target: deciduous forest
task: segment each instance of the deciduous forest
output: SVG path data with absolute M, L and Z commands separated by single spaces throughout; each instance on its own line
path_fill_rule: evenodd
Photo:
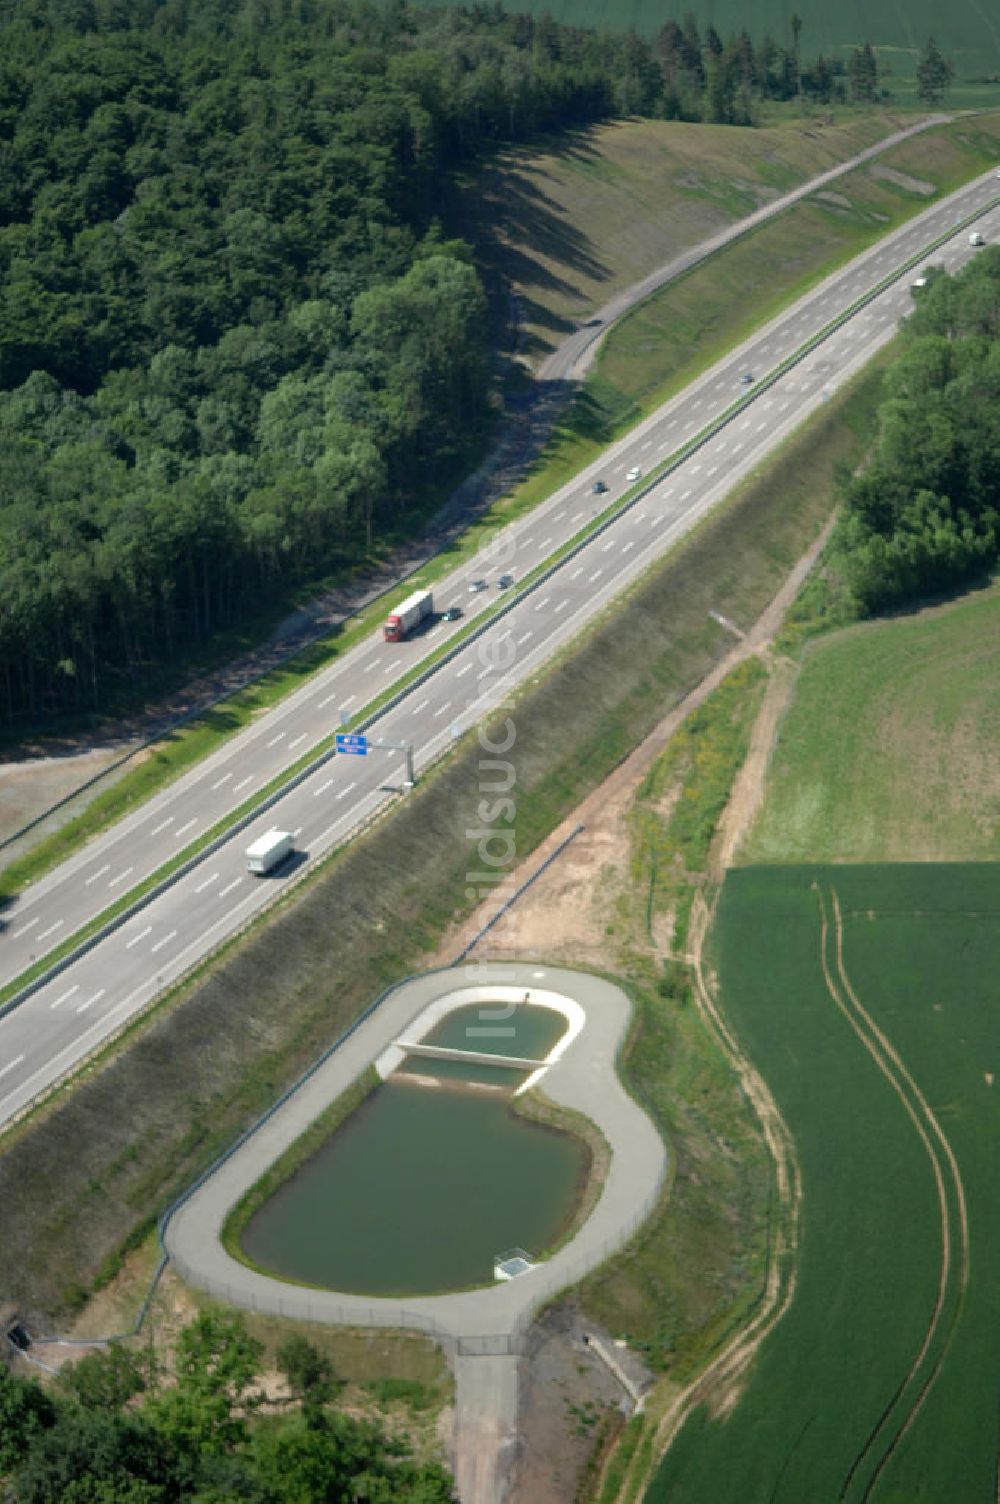
M 987 247 L 954 278 L 937 267 L 926 273 L 926 286 L 915 289 L 915 309 L 903 326 L 903 352 L 887 376 L 886 396 L 879 413 L 879 438 L 869 466 L 848 486 L 845 510 L 834 551 L 857 605 L 864 613 L 894 608 L 913 600 L 953 590 L 985 575 L 1000 560 L 1000 247 Z
M 367 1501 L 378 1504 L 455 1504 L 451 1479 L 439 1464 L 414 1462 L 405 1443 L 387 1436 L 377 1424 L 353 1419 L 331 1405 L 339 1388 L 329 1360 L 300 1335 L 287 1338 L 277 1354 L 289 1399 L 265 1405 L 261 1381 L 263 1349 L 236 1315 L 202 1314 L 179 1334 L 174 1381 L 167 1386 L 139 1353 L 116 1344 L 65 1367 L 57 1382 L 43 1389 L 35 1380 L 14 1377 L 0 1364 L 0 1482 L 8 1504 L 180 1504 L 181 1499 L 207 1504 L 301 1504 L 302 1500 Z

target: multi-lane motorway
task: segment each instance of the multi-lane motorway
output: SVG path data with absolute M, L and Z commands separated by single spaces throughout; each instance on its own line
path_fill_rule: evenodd
M 463 620 L 436 623 L 410 643 L 388 644 L 375 634 L 154 799 L 25 893 L 6 913 L 0 945 L 0 982 L 8 982 L 167 862 L 336 728 L 342 712 L 355 713 L 497 602 L 496 580 L 505 572 L 522 581 L 627 488 L 630 468 L 650 472 L 732 410 L 722 427 L 546 579 L 519 598 L 477 638 L 454 652 L 370 727 L 369 737 L 412 741 L 418 771 L 636 577 L 883 344 L 911 305 L 912 271 L 903 274 L 774 381 L 767 378 L 814 336 L 943 234 L 955 233 L 930 259 L 954 268 L 976 253 L 960 223 L 974 215 L 987 240 L 1000 237 L 999 181 L 991 173 L 936 205 L 815 289 L 688 387 L 529 516 L 498 535 L 492 556 L 461 567 L 435 587 L 436 610 L 461 605 Z M 314 859 L 340 843 L 388 797 L 382 785 L 401 782 L 399 754 L 330 759 L 282 798 L 279 805 L 214 851 L 138 913 L 0 1020 L 0 1122 L 8 1120 L 274 896 L 287 877 L 256 880 L 245 871 L 244 848 L 272 824 L 295 830 L 298 848 Z M 488 588 L 472 594 L 470 584 L 481 577 Z M 609 494 L 593 494 L 598 478 Z

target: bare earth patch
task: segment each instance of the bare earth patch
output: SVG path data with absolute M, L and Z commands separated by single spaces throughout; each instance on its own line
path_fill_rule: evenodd
M 889 182 L 908 191 L 925 196 L 935 192 L 934 185 L 922 179 L 917 178 L 881 163 L 873 163 L 868 170 L 870 176 L 876 179 Z
M 532 1328 L 521 1368 L 518 1429 L 518 1455 L 506 1504 L 563 1504 L 575 1498 L 578 1481 L 595 1445 L 605 1445 L 616 1434 L 624 1418 L 620 1405 L 624 1397 L 617 1381 L 583 1341 L 584 1332 L 593 1330 L 571 1306 L 562 1305 L 546 1313 Z

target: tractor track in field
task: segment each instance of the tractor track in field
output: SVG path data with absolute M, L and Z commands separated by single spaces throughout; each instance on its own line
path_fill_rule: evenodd
M 820 955 L 825 984 L 834 1002 L 902 1104 L 922 1142 L 932 1170 L 941 1221 L 941 1261 L 936 1300 L 919 1350 L 876 1420 L 843 1479 L 837 1500 L 846 1500 L 862 1468 L 882 1438 L 887 1441 L 859 1498 L 868 1501 L 903 1437 L 909 1431 L 940 1373 L 962 1310 L 969 1277 L 969 1235 L 965 1191 L 955 1154 L 931 1107 L 893 1045 L 862 1004 L 848 976 L 844 959 L 844 923 L 837 892 L 830 889 L 830 915 L 822 890 L 815 884 L 820 916 Z M 915 1384 L 919 1386 L 905 1413 L 898 1418 L 894 1434 L 886 1440 L 885 1433 L 894 1412 Z M 836 978 L 829 962 L 831 930 L 834 938 Z M 950 1304 L 951 1313 L 943 1332 L 941 1326 Z M 929 1372 L 923 1372 L 931 1355 Z
M 645 1450 L 645 1464 L 637 1452 L 635 1465 L 628 1469 L 617 1498 L 636 1498 L 654 1468 L 658 1467 L 682 1427 L 696 1409 L 712 1401 L 721 1412 L 734 1404 L 741 1382 L 763 1341 L 789 1309 L 797 1284 L 796 1252 L 802 1187 L 793 1140 L 767 1084 L 746 1055 L 720 1012 L 703 966 L 703 946 L 714 915 L 714 903 L 710 904 L 699 890 L 692 906 L 689 933 L 694 994 L 700 1013 L 730 1061 L 757 1116 L 775 1168 L 775 1185 L 780 1210 L 757 1312 L 700 1374 L 672 1400 L 657 1424 L 650 1447 Z

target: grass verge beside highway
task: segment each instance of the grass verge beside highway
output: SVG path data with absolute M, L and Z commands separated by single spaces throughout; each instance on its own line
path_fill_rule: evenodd
M 947 193 L 994 165 L 1000 152 L 1000 113 L 932 129 L 887 151 L 875 164 L 896 174 L 896 178 L 873 177 L 871 162 L 849 173 L 752 232 L 641 303 L 609 333 L 579 395 L 516 497 L 522 492 L 536 501 L 598 457 L 605 445 L 618 438 L 733 347 L 840 266 Z
M 469 737 L 392 814 L 328 862 L 247 936 L 235 940 L 83 1072 L 72 1089 L 55 1097 L 7 1134 L 0 1162 L 0 1196 L 16 1210 L 0 1247 L 0 1288 L 29 1308 L 54 1315 L 88 1289 L 102 1263 L 175 1195 L 312 1061 L 383 987 L 422 967 L 452 921 L 469 909 L 467 873 L 477 860 L 466 831 L 477 828 L 481 754 L 476 738 Z M 731 636 L 707 615 L 713 607 L 743 626 L 754 620 L 821 526 L 832 506 L 833 471 L 858 460 L 868 441 L 882 367 L 875 367 L 825 407 L 757 476 L 710 516 L 548 671 L 527 685 L 515 704 L 516 855 L 525 856 L 726 651 Z M 572 739 L 552 735 L 556 725 L 573 726 Z
M 535 362 L 552 351 L 561 338 L 613 297 L 727 225 L 916 122 L 919 117 L 878 109 L 843 109 L 796 117 L 786 106 L 756 128 L 735 130 L 691 122 L 631 119 L 582 127 L 552 140 L 503 150 L 494 161 L 470 171 L 455 205 L 455 219 L 474 246 L 490 278 L 516 295 L 519 315 L 519 354 Z

